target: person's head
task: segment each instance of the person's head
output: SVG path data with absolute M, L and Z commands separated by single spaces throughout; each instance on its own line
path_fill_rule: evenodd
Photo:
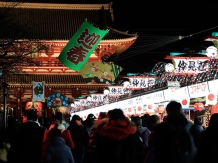
M 212 115 L 209 122 L 209 126 L 211 126 L 218 125 L 218 113 L 216 113 L 212 114 Z
M 141 117 L 142 119 L 142 125 L 143 127 L 147 127 L 147 121 L 150 116 L 149 114 L 145 114 Z
M 37 121 L 38 117 L 37 111 L 38 112 L 36 109 L 29 109 L 24 111 L 24 116 L 25 116 L 27 120 Z
M 166 107 L 167 116 L 168 115 L 177 114 L 182 113 L 182 107 L 181 103 L 180 103 L 176 101 L 172 101 L 168 103 Z
M 138 126 L 142 126 L 142 121 L 141 117 L 137 116 L 133 117 L 131 120 L 133 121 L 131 122 L 135 122 L 134 123 L 138 128 Z
M 95 114 L 90 113 L 89 115 L 88 113 L 87 119 L 95 119 L 97 118 L 93 115 Z
M 125 119 L 125 116 L 122 110 L 120 109 L 112 109 L 114 110 L 110 110 L 108 113 L 109 115 L 109 119 L 112 120 L 118 120 Z
M 49 129 L 48 136 L 49 138 L 58 137 L 62 137 L 61 129 L 60 131 L 58 128 L 58 124 L 55 124 L 55 127 L 50 130 Z
M 102 119 L 107 118 L 107 112 L 100 112 L 98 118 L 98 120 Z
M 152 115 L 148 117 L 147 124 L 147 128 L 151 131 L 155 130 L 155 129 L 160 122 L 160 120 L 159 116 L 155 115 Z
M 63 121 L 63 114 L 60 112 L 56 112 L 54 116 L 54 120 L 61 124 Z
M 77 125 L 79 125 L 77 126 L 82 125 L 81 119 L 80 116 L 75 114 L 75 116 L 74 114 L 71 120 L 71 124 Z

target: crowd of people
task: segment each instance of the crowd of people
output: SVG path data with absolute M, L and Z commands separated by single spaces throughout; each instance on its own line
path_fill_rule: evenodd
M 33 109 L 26 110 L 24 116 L 26 117 L 25 121 L 18 125 L 15 125 L 15 121 L 8 124 L 7 139 L 1 139 L 2 144 L 0 147 L 0 158 L 2 162 L 15 163 L 113 163 L 194 163 L 213 162 L 216 158 L 216 148 L 218 144 L 218 113 L 212 115 L 207 129 L 203 128 L 196 117 L 194 123 L 187 119 L 182 110 L 181 104 L 175 101 L 171 101 L 166 107 L 167 116 L 162 123 L 158 115 L 150 115 L 146 114 L 140 117 L 132 115 L 130 118 L 125 116 L 122 110 L 117 108 L 113 109 L 108 112 L 100 112 L 97 119 L 91 112 L 84 122 L 79 115 L 74 114 L 68 124 L 61 112 L 56 112 L 51 121 L 39 121 L 37 115 L 37 111 Z

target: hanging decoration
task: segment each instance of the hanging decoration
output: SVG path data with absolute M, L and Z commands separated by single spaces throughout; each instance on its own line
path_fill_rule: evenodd
M 194 107 L 195 111 L 202 111 L 204 107 L 204 104 L 200 102 L 198 102 L 194 104 Z
M 67 97 L 63 95 L 58 92 L 53 93 L 52 95 L 47 98 L 47 106 L 50 107 L 54 107 L 56 108 L 62 106 L 68 106 L 68 99 Z
M 107 30 L 101 30 L 97 28 L 91 24 L 87 21 L 85 21 L 76 32 L 69 41 L 62 51 L 58 57 L 61 63 L 73 70 L 80 71 L 82 67 L 83 67 L 90 57 L 92 53 L 96 48 L 99 43 L 107 33 L 109 31 Z
M 109 84 L 113 83 L 116 78 L 120 73 L 123 69 L 119 66 L 113 63 L 110 63 L 98 61 L 93 61 L 91 62 L 89 61 L 81 68 L 80 73 L 88 84 L 100 83 L 102 84 L 104 83 Z
M 34 102 L 36 101 L 41 102 L 45 102 L 45 90 L 44 86 L 45 88 L 45 84 L 44 80 L 43 82 L 38 82 L 32 81 L 32 98 L 33 96 L 32 101 Z

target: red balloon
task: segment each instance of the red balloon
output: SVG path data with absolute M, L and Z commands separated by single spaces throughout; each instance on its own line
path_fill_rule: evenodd
M 183 104 L 181 105 L 187 105 L 188 104 L 188 100 L 184 99 L 183 99 L 181 103 Z
M 209 94 L 208 97 L 209 100 L 212 101 L 214 100 L 214 94 Z
M 152 109 L 153 107 L 150 103 L 148 106 L 148 109 Z

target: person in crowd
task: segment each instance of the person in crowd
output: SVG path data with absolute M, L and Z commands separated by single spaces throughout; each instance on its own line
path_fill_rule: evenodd
M 87 129 L 82 123 L 80 116 L 75 114 L 72 118 L 71 121 L 70 125 L 67 129 L 71 132 L 70 133 L 75 145 L 74 149 L 72 150 L 75 161 L 75 163 L 83 163 L 84 158 L 86 149 L 88 144 L 89 138 L 89 134 Z
M 218 113 L 214 113 L 211 117 L 209 121 L 209 125 L 208 126 L 202 134 L 200 139 L 198 151 L 195 163 L 199 163 L 212 162 L 217 159 L 217 152 L 216 148 L 218 147 L 218 138 L 217 140 L 218 134 Z
M 152 115 L 148 117 L 147 123 L 147 127 L 150 131 L 152 134 L 154 132 L 157 126 L 160 122 L 160 117 L 157 115 Z
M 142 125 L 142 121 L 141 117 L 137 116 L 132 118 L 132 122 L 134 122 L 134 124 L 135 124 L 137 128 L 136 133 L 140 138 L 143 144 L 143 145 L 145 151 L 148 146 L 148 136 L 149 136 L 151 132 L 149 131 L 147 127 L 143 127 Z
M 92 129 L 96 119 L 97 118 L 93 115 L 95 114 L 90 113 L 87 117 L 85 121 L 83 121 L 83 124 L 87 129 L 90 135 L 91 129 Z
M 42 163 L 74 163 L 74 159 L 71 150 L 66 144 L 63 138 L 62 139 L 62 134 L 60 129 L 58 129 L 58 124 L 56 123 L 54 127 L 50 130 L 49 129 L 47 140 L 45 152 L 45 154 L 42 160 Z
M 37 121 L 38 116 L 37 114 L 37 110 L 33 109 L 29 109 L 31 110 L 25 110 L 24 115 L 26 120 L 21 125 L 15 135 L 10 148 L 9 151 L 7 159 L 8 163 L 39 163 L 41 159 L 42 150 L 42 146 L 44 133 L 44 129 L 40 127 L 39 123 Z
M 147 119 L 151 116 L 149 114 L 145 114 L 141 117 L 142 119 L 142 125 L 143 127 L 147 127 Z
M 106 123 L 109 120 L 107 112 L 100 112 L 98 117 L 94 124 L 94 126 L 91 131 L 90 134 L 89 141 L 86 152 L 85 157 L 85 163 L 94 163 L 96 162 L 97 152 L 96 154 L 97 144 L 99 140 L 99 133 L 102 128 Z
M 114 109 L 109 111 L 109 119 L 107 123 L 102 127 L 99 133 L 100 133 L 99 140 L 97 146 L 97 158 L 96 163 L 113 163 L 111 162 L 120 163 L 141 163 L 143 155 L 143 151 L 142 153 L 143 148 L 142 143 L 138 135 L 135 134 L 137 127 L 135 126 L 126 118 L 121 109 Z
M 165 122 L 159 124 L 156 129 L 155 142 L 155 154 L 154 159 L 159 163 L 166 163 L 164 162 L 173 163 L 193 163 L 197 151 L 195 142 L 197 139 L 195 140 L 196 136 L 196 129 L 197 129 L 194 124 L 188 121 L 183 112 L 181 103 L 175 101 L 171 101 L 166 107 L 167 117 Z
M 214 115 L 213 113 L 209 121 L 209 126 L 212 127 L 210 126 L 214 126 L 218 125 L 218 113 L 214 113 Z
M 150 132 L 151 132 L 148 138 L 148 147 L 145 154 L 144 163 L 152 163 L 153 159 L 154 161 L 155 153 L 154 155 L 155 150 L 156 136 L 156 129 L 160 122 L 160 119 L 158 115 L 151 115 L 150 117 L 149 115 L 147 122 L 147 126 Z
M 44 141 L 42 142 L 46 142 L 48 133 L 49 133 L 49 131 L 57 125 L 57 127 L 61 132 L 62 137 L 65 141 L 69 148 L 72 150 L 74 149 L 74 143 L 71 136 L 70 131 L 65 129 L 65 125 L 63 125 L 63 114 L 60 112 L 56 112 L 54 116 L 53 122 L 52 123 L 47 131 L 45 131 L 44 137 Z

